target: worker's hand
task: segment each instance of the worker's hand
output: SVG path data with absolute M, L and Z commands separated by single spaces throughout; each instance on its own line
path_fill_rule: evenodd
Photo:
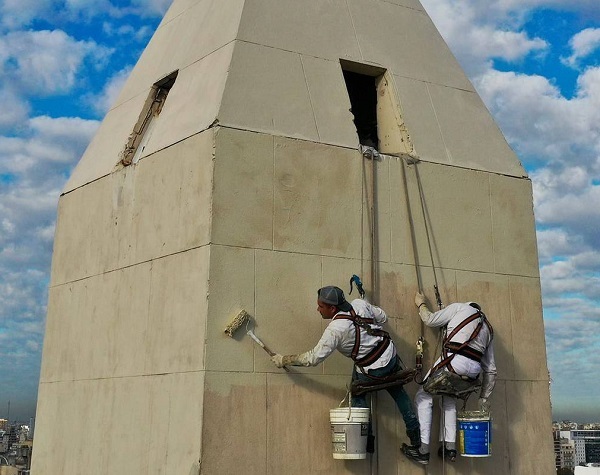
M 271 357 L 271 361 L 275 364 L 276 367 L 281 368 L 284 366 L 283 361 L 284 356 L 280 354 L 276 354 Z
M 480 411 L 488 413 L 490 409 L 490 404 L 487 398 L 479 398 L 478 403 L 479 412 Z
M 417 307 L 417 308 L 426 303 L 425 298 L 425 297 L 422 293 L 418 292 L 417 292 L 415 296 L 415 304 Z

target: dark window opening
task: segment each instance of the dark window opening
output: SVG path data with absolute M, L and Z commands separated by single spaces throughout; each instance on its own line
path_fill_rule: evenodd
M 351 104 L 351 111 L 354 117 L 354 122 L 359 139 L 360 144 L 374 148 L 378 151 L 379 147 L 377 115 L 377 77 L 344 70 L 343 73 Z
M 165 103 L 170 90 L 174 84 L 177 77 L 178 71 L 175 71 L 154 84 L 152 88 L 132 133 L 129 137 L 127 144 L 121 154 L 121 163 L 126 166 L 137 162 L 141 156 L 152 135 L 157 119 L 160 114 Z

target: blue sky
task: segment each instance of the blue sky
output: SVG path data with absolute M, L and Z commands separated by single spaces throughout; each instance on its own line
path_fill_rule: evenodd
M 600 239 L 600 4 L 593 0 L 421 0 L 426 9 L 482 97 L 533 180 L 548 357 L 552 380 L 552 399 L 555 418 L 600 421 Z M 118 2 L 107 0 L 0 0 L 0 245 L 0 417 L 5 417 L 10 399 L 11 417 L 25 420 L 34 415 L 42 347 L 57 198 L 70 173 L 171 2 L 167 0 L 135 0 Z

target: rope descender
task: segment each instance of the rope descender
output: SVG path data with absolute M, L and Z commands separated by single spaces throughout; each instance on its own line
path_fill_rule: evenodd
M 422 376 L 424 348 L 425 341 L 423 336 L 420 336 L 416 343 L 415 369 L 414 380 L 417 384 L 421 385 L 424 383 L 424 379 Z
M 349 295 L 352 294 L 353 288 L 353 284 L 355 284 L 360 296 L 360 297 L 364 299 L 365 293 L 363 286 L 363 284 L 359 276 L 355 274 L 354 273 L 350 279 L 350 288 Z

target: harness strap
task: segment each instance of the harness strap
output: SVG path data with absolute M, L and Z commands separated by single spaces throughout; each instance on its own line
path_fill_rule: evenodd
M 446 349 L 452 352 L 466 357 L 479 363 L 480 363 L 483 356 L 483 353 L 471 347 L 467 346 L 454 342 L 448 342 L 445 346 Z
M 372 364 L 380 358 L 390 345 L 391 339 L 389 333 L 381 329 L 373 328 L 370 326 L 376 322 L 373 318 L 366 318 L 358 316 L 352 308 L 349 315 L 337 315 L 332 319 L 344 319 L 349 320 L 353 323 L 355 330 L 355 339 L 353 348 L 350 355 L 355 364 L 361 368 Z M 375 347 L 366 355 L 361 358 L 358 357 L 360 346 L 360 328 L 365 330 L 368 335 L 382 338 Z
M 484 354 L 468 345 L 478 336 L 482 329 L 486 323 L 490 331 L 490 337 L 493 338 L 493 330 L 482 311 L 478 310 L 468 317 L 455 327 L 451 333 L 447 335 L 442 346 L 442 357 L 439 363 L 432 368 L 430 375 L 439 369 L 446 366 L 450 372 L 456 373 L 451 363 L 455 355 L 459 354 L 475 361 L 480 362 Z M 468 339 L 464 343 L 452 342 L 451 339 L 461 330 L 476 319 L 480 319 L 478 324 Z M 448 355 L 448 351 L 453 352 Z

